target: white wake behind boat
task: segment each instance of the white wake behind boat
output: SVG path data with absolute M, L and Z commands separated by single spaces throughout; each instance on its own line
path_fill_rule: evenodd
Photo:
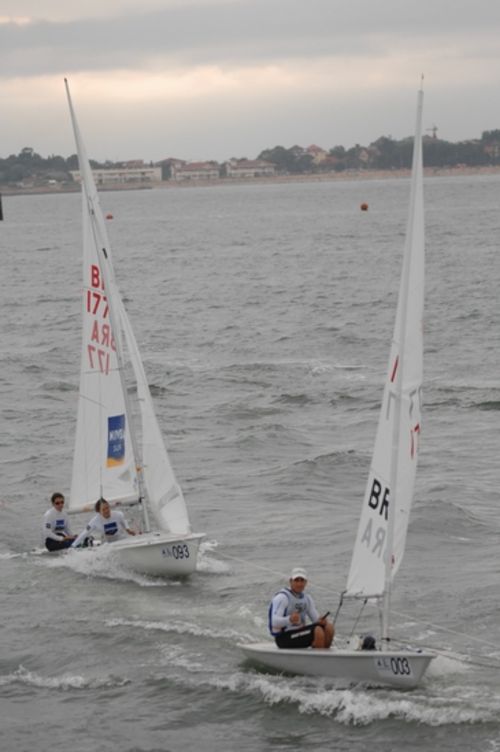
M 413 156 L 410 203 L 401 279 L 394 332 L 374 450 L 346 587 L 338 610 L 346 598 L 360 599 L 363 603 L 374 602 L 381 611 L 382 630 L 378 650 L 346 650 L 335 647 L 328 649 L 280 649 L 272 642 L 240 645 L 246 656 L 260 664 L 280 671 L 323 676 L 349 681 L 381 684 L 402 688 L 414 688 L 435 656 L 432 652 L 390 648 L 389 621 L 392 583 L 403 557 L 410 511 L 413 499 L 421 424 L 421 392 L 423 373 L 424 254 L 425 250 L 423 196 L 422 131 L 423 90 L 418 93 L 417 116 Z
M 195 570 L 200 542 L 204 535 L 192 532 L 183 493 L 174 475 L 161 434 L 138 347 L 115 280 L 110 246 L 95 184 L 74 111 L 67 81 L 66 90 L 77 149 L 82 186 L 83 230 L 83 330 L 77 423 L 69 508 L 69 513 L 94 512 L 94 503 L 102 496 L 114 507 L 139 505 L 143 519 L 143 534 L 111 543 L 124 565 L 141 573 L 161 576 L 190 574 Z M 158 530 L 151 530 L 151 517 Z

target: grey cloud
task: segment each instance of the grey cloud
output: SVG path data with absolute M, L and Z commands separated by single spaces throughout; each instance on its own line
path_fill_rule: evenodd
M 441 35 L 453 36 L 466 31 L 474 42 L 474 32 L 481 31 L 492 34 L 499 28 L 500 5 L 489 0 L 477 0 L 472 7 L 470 0 L 438 0 L 416 4 L 403 0 L 349 0 L 247 0 L 234 4 L 188 5 L 147 13 L 63 23 L 39 22 L 24 26 L 0 25 L 0 75 L 32 75 L 65 71 L 107 69 L 118 67 L 142 67 L 151 59 L 160 57 L 170 65 L 259 63 L 294 58 L 309 58 L 338 55 L 373 56 L 385 52 L 391 44 L 430 43 L 432 38 Z

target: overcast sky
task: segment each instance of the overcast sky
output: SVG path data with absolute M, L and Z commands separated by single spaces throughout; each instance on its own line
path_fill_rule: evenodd
M 415 100 L 421 73 L 425 76 L 424 127 L 438 126 L 438 136 L 451 141 L 480 137 L 482 131 L 500 128 L 500 2 L 493 0 L 223 0 L 0 0 L 0 158 L 30 146 L 43 156 L 75 153 L 62 78 L 68 77 L 79 122 L 90 157 L 100 160 L 142 159 L 155 161 L 171 156 L 189 160 L 208 159 L 224 160 L 233 156 L 255 158 L 265 147 L 319 144 L 323 147 L 366 145 L 383 135 L 399 139 L 413 134 Z

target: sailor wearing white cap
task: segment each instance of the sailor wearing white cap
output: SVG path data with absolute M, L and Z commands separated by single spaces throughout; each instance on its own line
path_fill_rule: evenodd
M 327 620 L 326 615 L 321 618 L 311 596 L 304 592 L 307 582 L 307 573 L 303 567 L 296 567 L 292 569 L 289 581 L 289 586 L 279 591 L 273 598 L 269 608 L 269 628 L 279 648 L 329 648 L 332 642 L 334 634 L 334 626 L 332 622 Z

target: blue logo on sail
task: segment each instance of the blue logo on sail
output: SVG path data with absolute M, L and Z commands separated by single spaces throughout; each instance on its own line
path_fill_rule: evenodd
M 107 462 L 107 467 L 113 467 L 118 466 L 124 463 L 125 455 L 125 414 L 108 417 L 108 439 Z

